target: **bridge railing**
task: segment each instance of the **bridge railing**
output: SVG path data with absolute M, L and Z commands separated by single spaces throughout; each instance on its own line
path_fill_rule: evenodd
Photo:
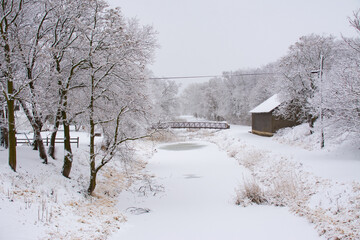
M 180 128 L 199 129 L 229 129 L 230 127 L 231 126 L 227 123 L 225 122 L 168 122 L 164 123 L 160 123 L 157 127 L 158 129 L 175 128 Z

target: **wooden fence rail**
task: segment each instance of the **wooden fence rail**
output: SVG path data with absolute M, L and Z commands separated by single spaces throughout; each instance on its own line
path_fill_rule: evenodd
M 17 138 L 16 141 L 18 143 L 22 143 L 30 145 L 32 144 L 32 140 L 27 139 L 29 138 L 24 139 L 26 138 Z M 77 148 L 79 148 L 79 137 L 75 137 L 77 138 L 70 138 L 70 143 L 75 143 L 77 144 Z M 64 143 L 64 138 L 56 138 L 55 141 L 55 143 Z M 45 140 L 44 138 L 46 145 L 47 146 L 48 146 L 50 142 L 50 138 L 48 137 L 47 136 Z

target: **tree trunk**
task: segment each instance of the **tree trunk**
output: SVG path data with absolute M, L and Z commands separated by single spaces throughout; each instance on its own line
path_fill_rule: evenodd
M 47 164 L 48 162 L 46 151 L 41 134 L 40 128 L 35 128 L 34 131 L 34 133 L 36 137 L 36 141 L 39 153 L 40 158 L 44 160 L 43 163 Z
M 54 127 L 50 138 L 50 144 L 48 149 L 48 153 L 51 158 L 55 159 L 55 142 L 57 133 L 60 123 L 60 119 L 61 111 L 60 106 L 55 117 Z
M 96 173 L 95 150 L 95 131 L 94 110 L 94 100 L 95 102 L 94 95 L 94 85 L 95 81 L 93 75 L 91 78 L 91 91 L 90 95 L 89 114 L 90 136 L 90 184 L 88 189 L 88 193 L 91 195 L 93 192 L 96 186 L 96 177 L 97 171 Z
M 0 110 L 0 120 L 1 118 L 0 125 L 1 123 L 0 130 L 0 145 L 7 149 L 8 147 L 8 131 L 6 126 L 7 111 L 5 110 Z
M 7 149 L 9 145 L 8 136 L 8 130 L 6 126 L 3 126 L 1 129 L 1 146 L 2 146 Z
M 45 148 L 43 142 L 41 134 L 41 126 L 39 126 L 40 124 L 34 119 L 36 118 L 32 116 L 28 108 L 25 103 L 25 102 L 20 99 L 19 101 L 24 111 L 24 112 L 32 126 L 34 133 L 35 141 L 37 144 L 38 149 L 40 158 L 43 159 L 45 164 L 49 163 L 48 162 Z
M 48 149 L 48 154 L 51 158 L 55 159 L 55 142 L 58 129 L 57 130 L 56 125 L 53 126 L 55 127 L 51 134 L 50 139 L 50 141 Z M 59 125 L 58 123 L 57 125 Z
M 33 141 L 32 146 L 34 151 L 37 151 L 38 149 L 38 143 L 36 134 L 34 133 L 33 137 Z
M 53 131 L 51 135 L 49 149 L 48 147 L 48 152 L 49 156 L 55 159 L 55 142 L 58 129 L 59 125 L 60 125 L 60 121 L 62 113 L 61 107 L 62 107 L 63 102 L 64 92 L 62 89 L 62 81 L 60 80 L 58 80 L 59 94 L 59 99 L 58 108 L 55 116 L 54 127 Z M 60 63 L 58 60 L 56 56 L 54 56 L 54 58 L 56 65 L 56 70 L 60 75 L 61 69 Z
M 90 182 L 88 190 L 88 194 L 91 195 L 92 195 L 92 194 L 95 189 L 96 185 L 96 181 L 97 171 L 95 169 L 95 162 L 94 164 L 94 169 L 91 170 L 90 178 Z
M 8 43 L 7 44 L 8 39 L 3 34 L 3 39 L 4 39 L 6 44 L 5 44 L 4 48 L 6 65 L 7 65 L 7 73 L 6 71 L 5 76 L 7 79 L 7 97 L 6 95 L 8 112 L 7 111 L 8 117 L 7 115 L 8 121 L 8 134 L 9 154 L 9 164 L 13 171 L 16 171 L 16 142 L 15 115 L 15 107 L 13 95 L 15 91 L 14 90 L 14 86 L 12 74 L 12 70 L 10 54 L 10 47 Z
M 97 172 L 96 172 L 95 153 L 95 146 L 94 142 L 95 138 L 95 125 L 94 123 L 92 111 L 90 113 L 90 184 L 88 189 L 88 193 L 91 195 L 93 192 L 96 186 L 96 176 Z
M 314 132 L 313 130 L 315 122 L 317 119 L 317 117 L 315 117 L 311 114 L 310 113 L 307 117 L 308 122 L 310 129 L 310 134 L 313 134 Z
M 12 169 L 16 172 L 16 163 L 17 165 L 16 158 L 16 138 L 15 123 L 14 104 L 14 99 L 9 99 L 7 103 L 8 111 L 8 133 L 9 153 L 9 164 Z M 13 85 L 12 81 L 8 81 L 8 95 L 12 94 L 13 90 Z
M 62 111 L 62 116 L 64 131 L 64 153 L 65 151 L 64 158 L 64 163 L 62 171 L 63 176 L 69 178 L 70 173 L 72 165 L 73 157 L 70 140 L 70 129 L 69 124 L 67 120 L 67 116 L 65 111 Z

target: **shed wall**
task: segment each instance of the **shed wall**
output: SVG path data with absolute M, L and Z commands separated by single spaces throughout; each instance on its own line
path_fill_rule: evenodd
M 298 125 L 299 124 L 295 121 L 293 121 L 281 118 L 282 117 L 278 117 L 272 116 L 272 132 L 274 133 L 280 129 L 282 128 L 291 127 Z
M 272 114 L 270 113 L 252 113 L 252 130 L 255 131 L 268 133 L 272 133 L 273 126 L 272 125 Z

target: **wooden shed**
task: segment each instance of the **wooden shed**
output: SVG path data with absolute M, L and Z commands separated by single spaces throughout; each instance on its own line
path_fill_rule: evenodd
M 257 134 L 263 136 L 272 136 L 278 130 L 282 128 L 294 126 L 298 124 L 296 121 L 289 120 L 278 116 L 274 116 L 273 113 L 282 103 L 279 98 L 277 94 L 276 94 L 271 97 L 250 111 L 252 118 L 252 133 Z

